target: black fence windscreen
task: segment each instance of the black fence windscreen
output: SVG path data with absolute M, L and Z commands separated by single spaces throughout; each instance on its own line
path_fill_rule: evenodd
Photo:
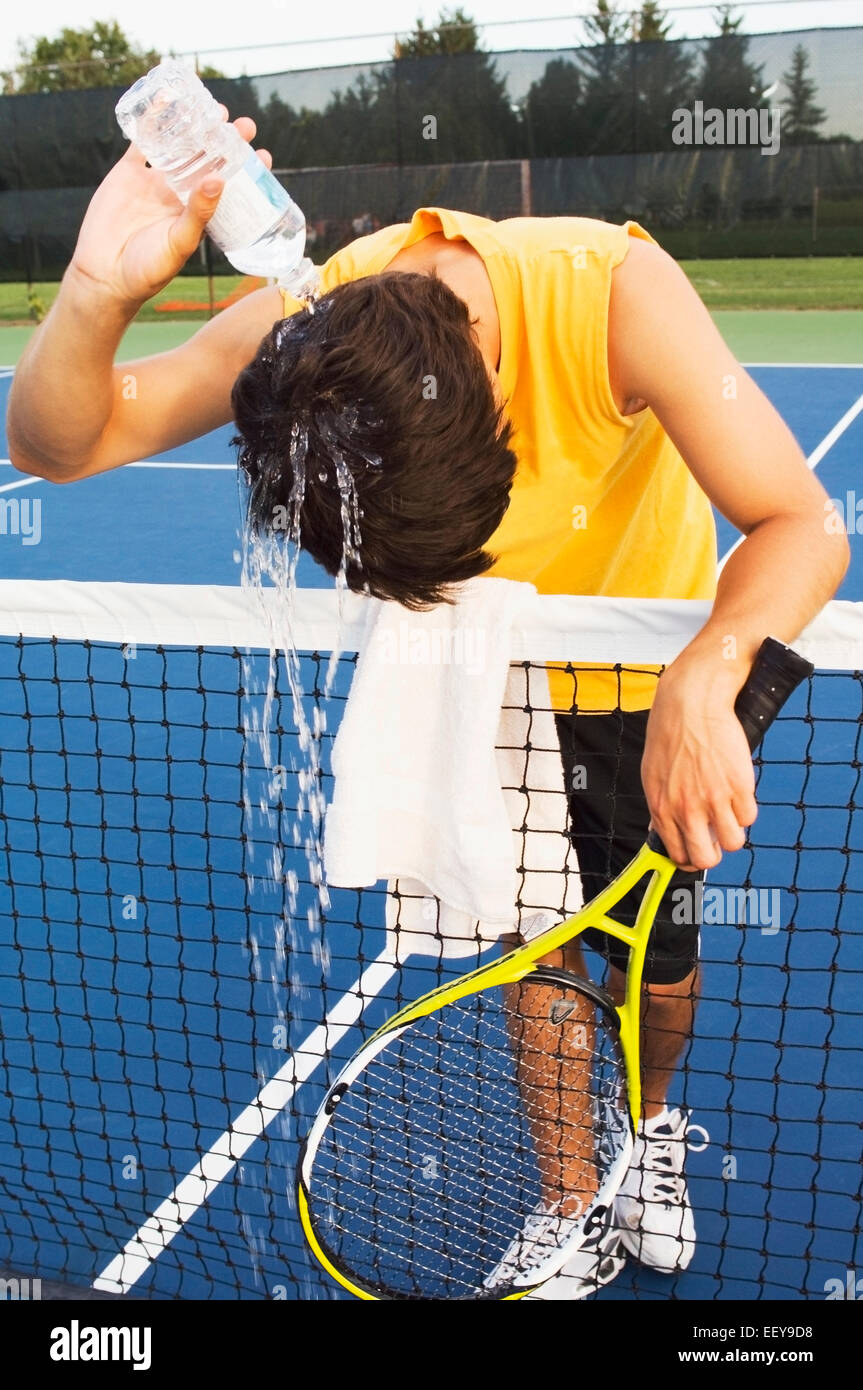
M 853 28 L 498 53 L 477 52 L 209 81 L 210 90 L 236 114 L 250 114 L 258 124 L 258 143 L 272 150 L 275 167 L 308 216 L 311 251 L 319 260 L 360 233 L 406 217 L 423 204 L 448 205 L 490 216 L 582 214 L 614 220 L 637 216 L 676 255 L 863 254 L 863 108 L 859 100 L 859 74 L 863 65 L 863 28 Z M 126 147 L 112 112 L 121 89 L 106 88 L 0 97 L 0 279 L 32 281 L 59 277 L 71 256 L 81 219 L 94 189 Z

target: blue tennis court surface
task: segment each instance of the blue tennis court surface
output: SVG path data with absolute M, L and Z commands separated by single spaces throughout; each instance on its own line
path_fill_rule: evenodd
M 337 1014 L 365 968 L 363 1029 L 436 980 L 431 964 L 417 962 L 398 975 L 373 967 L 384 945 L 380 893 L 336 892 L 322 932 L 300 927 L 315 891 L 302 881 L 293 902 L 285 871 L 305 876 L 305 858 L 293 846 L 291 805 L 263 812 L 265 774 L 253 754 L 245 782 L 239 769 L 246 746 L 238 688 L 261 690 L 264 661 L 223 650 L 140 650 L 132 666 L 118 646 L 0 641 L 0 1019 L 0 1265 L 85 1284 L 120 1267 L 132 1292 L 162 1297 L 317 1299 L 342 1296 L 304 1251 L 291 1195 L 298 1143 L 324 1093 L 326 1050 L 334 1067 L 357 1047 L 360 1025 Z M 858 726 L 846 723 L 852 692 L 860 718 L 860 691 L 852 676 L 818 678 L 808 710 L 801 691 L 783 722 L 781 755 L 764 770 L 755 862 L 749 849 L 725 859 L 712 884 L 782 885 L 795 905 L 789 932 L 704 924 L 704 993 L 693 1044 L 672 1096 L 693 1111 L 689 1176 L 700 1241 L 688 1273 L 672 1279 L 630 1266 L 601 1298 L 822 1298 L 827 1281 L 863 1264 L 859 1238 L 863 832 L 851 813 L 859 796 Z M 0 542 L 0 578 L 232 585 L 239 583 L 239 499 L 227 428 L 156 460 L 61 489 L 0 464 L 0 500 L 19 499 L 17 531 L 9 508 Z M 792 427 L 832 498 L 863 495 L 857 464 L 863 443 L 863 367 L 757 367 L 751 372 Z M 862 548 L 852 541 L 852 565 L 839 597 L 863 598 Z M 286 765 L 290 756 L 289 702 L 282 701 L 275 753 Z M 307 657 L 303 688 L 320 688 L 323 670 Z M 305 561 L 300 585 L 331 584 Z M 719 518 L 721 555 L 737 537 Z M 289 906 L 294 925 L 285 938 L 275 928 Z M 349 664 L 338 677 L 336 703 L 349 689 Z M 284 857 L 277 883 L 271 856 L 281 845 Z
M 0 496 L 37 499 L 41 502 L 41 542 L 33 546 L 0 534 L 4 577 L 43 579 L 66 578 L 99 581 L 238 584 L 239 570 L 236 558 L 240 512 L 230 428 L 223 428 L 149 463 L 172 464 L 172 468 L 131 466 L 62 489 L 37 479 L 25 481 L 8 464 L 0 466 Z M 823 442 L 863 393 L 863 367 L 754 367 L 750 372 L 789 424 L 808 457 Z M 816 469 L 831 497 L 844 499 L 849 490 L 863 496 L 859 473 L 863 424 L 859 415 L 838 438 Z M 839 597 L 863 597 L 863 558 L 860 546 L 852 546 L 852 565 Z M 332 582 L 308 562 L 300 571 L 300 584 L 311 587 Z M 737 537 L 733 527 L 718 518 L 720 555 Z M 0 401 L 4 414 L 11 376 L 0 376 Z M 4 434 L 0 438 L 0 458 L 9 456 Z

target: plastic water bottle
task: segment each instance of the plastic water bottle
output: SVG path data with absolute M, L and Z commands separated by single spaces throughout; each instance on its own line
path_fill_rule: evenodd
M 125 136 L 137 146 L 152 166 L 160 170 L 180 199 L 187 202 L 192 185 L 209 173 L 224 179 L 224 190 L 206 230 L 228 259 L 241 273 L 274 279 L 298 297 L 313 294 L 318 275 L 311 261 L 304 256 L 306 227 L 304 214 L 231 123 L 223 120 L 218 104 L 193 70 L 176 60 L 166 60 L 135 82 L 116 105 L 117 120 Z

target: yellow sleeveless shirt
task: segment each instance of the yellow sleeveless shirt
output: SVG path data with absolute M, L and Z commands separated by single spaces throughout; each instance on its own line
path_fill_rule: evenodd
M 617 409 L 609 386 L 607 328 L 612 271 L 626 256 L 630 236 L 652 240 L 634 221 L 621 226 L 578 217 L 516 218 L 499 222 L 442 208 L 422 208 L 409 223 L 394 225 L 358 239 L 326 261 L 320 275 L 324 293 L 344 282 L 383 271 L 401 249 L 435 232 L 466 241 L 482 256 L 492 287 L 500 320 L 501 356 L 498 373 L 518 463 L 509 509 L 486 548 L 499 558 L 490 574 L 534 584 L 540 593 L 711 600 L 716 584 L 716 537 L 710 503 L 650 408 L 624 418 Z M 592 669 L 578 673 L 578 708 L 584 711 L 648 708 L 656 682 L 649 670 L 616 674 Z M 574 679 L 562 669 L 548 671 L 554 708 L 571 708 Z M 285 317 L 302 306 L 283 290 Z

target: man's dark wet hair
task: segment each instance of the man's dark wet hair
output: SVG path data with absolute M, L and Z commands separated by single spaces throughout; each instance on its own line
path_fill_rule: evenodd
M 239 462 L 250 483 L 248 520 L 252 534 L 268 535 L 299 499 L 301 545 L 332 575 L 338 574 L 344 554 L 343 493 L 355 486 L 360 538 L 358 556 L 347 561 L 348 587 L 417 609 L 448 600 L 448 586 L 486 572 L 496 559 L 483 548 L 506 512 L 516 461 L 510 446 L 511 428 L 495 398 L 465 303 L 435 275 L 385 273 L 347 282 L 288 319 L 276 323 L 234 385 L 231 404 L 238 429 Z

